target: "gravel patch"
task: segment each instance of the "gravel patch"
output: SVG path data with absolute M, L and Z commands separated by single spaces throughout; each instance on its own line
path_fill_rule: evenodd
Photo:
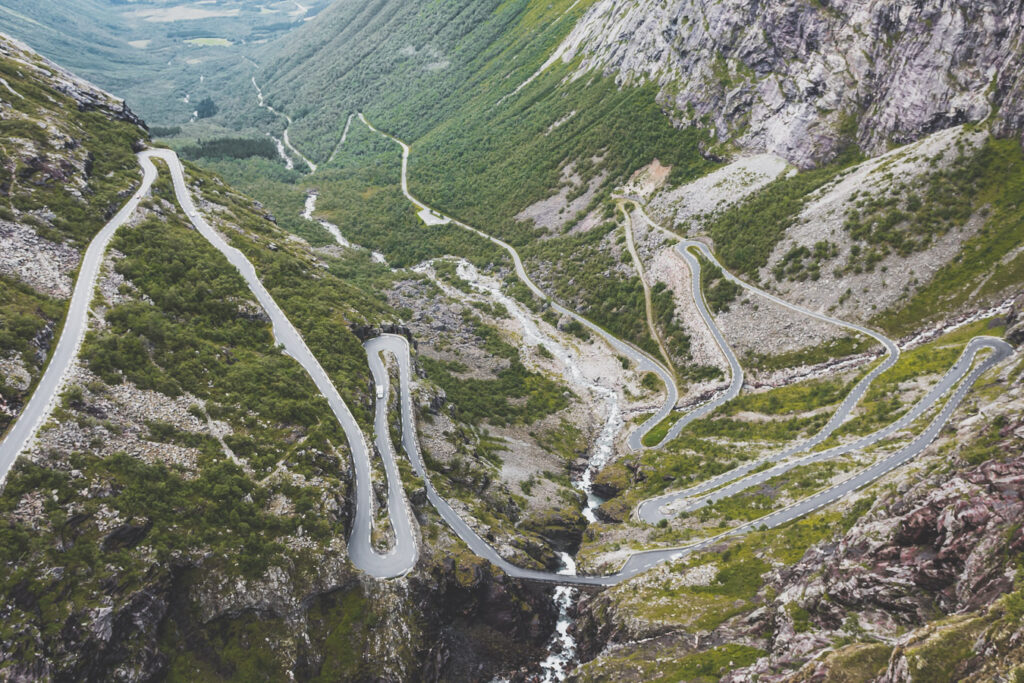
M 774 283 L 783 298 L 815 310 L 830 311 L 837 317 L 858 321 L 868 321 L 880 312 L 898 305 L 933 279 L 937 271 L 955 258 L 965 242 L 983 227 L 985 219 L 978 215 L 933 240 L 929 247 L 905 257 L 892 253 L 877 264 L 873 272 L 851 273 L 837 276 L 834 271 L 848 262 L 852 241 L 843 226 L 853 205 L 862 198 L 887 194 L 894 182 L 904 182 L 909 186 L 922 185 L 916 179 L 950 166 L 958 157 L 957 144 L 962 141 L 966 154 L 981 147 L 987 137 L 987 131 L 970 132 L 958 127 L 936 133 L 918 142 L 865 162 L 817 192 L 776 247 L 761 274 L 762 281 Z M 822 263 L 820 280 L 814 281 L 776 283 L 772 270 L 790 249 L 799 246 L 810 247 L 823 239 L 839 247 L 835 259 Z
M 0 273 L 20 280 L 42 293 L 58 299 L 68 299 L 71 295 L 73 284 L 71 274 L 78 265 L 80 256 L 77 250 L 65 244 L 56 243 L 42 238 L 30 227 L 0 220 Z
M 709 217 L 743 200 L 781 175 L 790 167 L 783 158 L 769 154 L 742 157 L 707 175 L 674 189 L 658 191 L 658 185 L 646 186 L 642 184 L 627 185 L 626 191 L 633 194 L 631 187 L 646 197 L 652 194 L 647 208 L 652 218 L 661 224 L 679 231 L 683 234 L 692 234 L 702 227 Z

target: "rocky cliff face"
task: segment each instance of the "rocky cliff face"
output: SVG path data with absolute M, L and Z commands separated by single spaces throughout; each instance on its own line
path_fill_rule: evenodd
M 558 49 L 564 61 L 581 58 L 580 72 L 596 67 L 624 82 L 656 81 L 661 87 L 661 97 L 678 121 L 712 127 L 719 140 L 735 140 L 742 149 L 773 152 L 804 168 L 831 158 L 848 139 L 870 152 L 882 151 L 891 143 L 904 143 L 951 125 L 994 117 L 1000 132 L 1019 131 L 1024 123 L 1024 46 L 1024 3 L 1014 0 L 601 0 L 592 7 Z
M 815 547 L 795 566 L 777 572 L 768 583 L 777 593 L 773 603 L 749 622 L 750 628 L 772 634 L 771 656 L 733 679 L 739 681 L 754 672 L 771 673 L 817 650 L 844 630 L 864 629 L 865 640 L 877 639 L 896 643 L 882 681 L 924 680 L 908 657 L 920 642 L 928 640 L 929 622 L 947 615 L 978 614 L 1014 587 L 1024 540 L 1020 526 L 1024 513 L 1019 491 L 1024 490 L 1024 458 L 1001 463 L 990 462 L 949 478 L 926 479 L 853 528 L 839 543 Z M 965 677 L 984 668 L 982 662 L 969 655 L 948 662 L 944 672 Z M 810 614 L 810 627 L 798 633 L 786 604 L 796 603 Z M 1007 435 L 1020 428 L 1019 423 L 1005 426 Z

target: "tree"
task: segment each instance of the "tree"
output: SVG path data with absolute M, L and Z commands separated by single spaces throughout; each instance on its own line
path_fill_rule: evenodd
M 197 104 L 196 114 L 199 119 L 209 118 L 215 116 L 218 110 L 215 103 L 211 97 L 206 97 Z

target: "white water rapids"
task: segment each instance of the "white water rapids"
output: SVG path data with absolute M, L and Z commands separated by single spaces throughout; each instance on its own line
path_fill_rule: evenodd
M 287 153 L 283 141 L 275 136 L 269 135 L 275 144 L 278 153 L 285 164 L 287 170 L 294 170 L 294 163 Z
M 559 609 L 559 616 L 549 649 L 549 655 L 540 665 L 543 672 L 543 682 L 565 681 L 571 663 L 575 660 L 577 647 L 575 638 L 569 631 L 572 621 L 568 613 L 575 602 L 578 593 L 574 587 L 562 585 L 555 588 L 554 601 Z M 565 575 L 576 575 L 576 566 L 574 559 L 566 553 L 559 553 L 564 567 L 557 573 Z
M 565 369 L 567 379 L 573 384 L 591 393 L 607 405 L 607 418 L 597 439 L 586 470 L 572 483 L 586 494 L 587 502 L 582 514 L 592 524 L 597 519 L 594 511 L 603 501 L 592 492 L 593 476 L 611 459 L 615 437 L 623 425 L 618 392 L 586 377 L 577 361 L 576 352 L 567 348 L 558 340 L 542 331 L 534 319 L 519 302 L 502 292 L 498 280 L 481 274 L 470 262 L 461 259 L 456 269 L 458 276 L 476 290 L 494 301 L 501 303 L 518 322 L 523 332 L 523 344 L 529 346 L 543 345 Z M 572 621 L 568 613 L 577 598 L 577 590 L 569 586 L 559 586 L 555 589 L 554 600 L 560 614 L 549 648 L 550 655 L 541 663 L 544 683 L 565 680 L 571 663 L 576 657 L 576 640 L 569 631 Z M 557 573 L 565 575 L 576 575 L 576 563 L 568 553 L 559 553 L 563 566 Z

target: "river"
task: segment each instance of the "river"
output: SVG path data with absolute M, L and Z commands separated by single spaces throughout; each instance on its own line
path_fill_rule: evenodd
M 604 501 L 592 492 L 593 476 L 606 465 L 613 455 L 615 436 L 623 427 L 618 391 L 588 379 L 579 364 L 577 352 L 568 348 L 555 338 L 541 330 L 533 316 L 517 301 L 503 292 L 497 279 L 482 274 L 469 261 L 459 260 L 456 274 L 478 292 L 503 305 L 522 328 L 524 346 L 543 345 L 565 369 L 565 377 L 573 384 L 592 394 L 606 406 L 606 418 L 584 471 L 572 483 L 586 495 L 587 503 L 582 513 L 590 523 L 597 521 L 596 508 Z M 549 655 L 541 664 L 545 683 L 564 681 L 576 655 L 576 641 L 570 630 L 572 620 L 570 613 L 579 593 L 573 586 L 563 585 L 555 588 L 554 600 L 559 612 L 557 625 L 549 646 Z M 562 564 L 559 575 L 576 576 L 576 562 L 568 553 L 559 553 Z

